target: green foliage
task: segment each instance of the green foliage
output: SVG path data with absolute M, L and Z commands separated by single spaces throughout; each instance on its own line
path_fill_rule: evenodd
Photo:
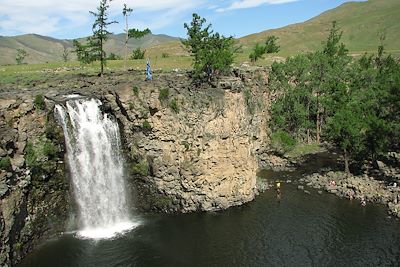
M 179 113 L 179 108 L 177 100 L 174 98 L 174 100 L 173 98 L 169 104 L 169 106 L 175 113 Z
M 280 130 L 277 131 L 271 134 L 271 143 L 273 147 L 277 150 L 285 153 L 293 149 L 295 146 L 297 142 L 296 141 L 291 135 L 284 131 Z
M 134 59 L 132 60 L 139 59 L 144 59 L 146 50 L 141 50 L 141 48 L 137 48 L 132 51 L 130 59 Z
M 46 140 L 43 145 L 43 153 L 48 159 L 52 159 L 56 158 L 59 151 L 58 147 L 51 141 L 50 140 Z
M 44 110 L 45 109 L 45 105 L 44 96 L 41 94 L 39 94 L 35 96 L 34 101 L 33 103 L 35 108 L 40 110 Z
M 89 45 L 91 57 L 96 60 L 100 60 L 100 73 L 102 77 L 104 71 L 104 67 L 106 63 L 106 55 L 104 49 L 104 45 L 108 37 L 111 32 L 107 31 L 107 27 L 112 24 L 117 23 L 116 21 L 108 22 L 108 10 L 109 6 L 107 0 L 100 0 L 100 4 L 97 8 L 97 12 L 89 11 L 95 18 L 95 20 L 92 27 L 93 35 L 88 38 Z
M 24 49 L 17 49 L 16 59 L 15 57 L 15 59 L 18 65 L 24 64 L 23 63 L 23 62 L 25 58 L 28 54 Z
M 8 156 L 4 157 L 3 156 L 0 160 L 0 170 L 11 171 L 11 166 L 12 168 L 10 157 Z
M 160 102 L 165 102 L 169 97 L 169 88 L 164 88 L 166 89 L 160 89 L 159 94 L 159 98 Z
M 338 28 L 336 22 L 333 22 L 331 31 L 321 50 L 316 52 L 289 58 L 283 63 L 276 63 L 272 64 L 270 82 L 271 88 L 278 95 L 271 108 L 272 117 L 271 122 L 273 132 L 282 131 L 290 133 L 293 138 L 307 141 L 324 139 L 333 143 L 343 151 L 347 173 L 350 160 L 358 160 L 371 159 L 375 161 L 380 154 L 399 147 L 400 87 L 400 63 L 389 56 L 384 57 L 384 48 L 380 46 L 376 57 L 365 55 L 357 60 L 350 58 L 347 54 L 347 50 L 341 41 L 342 33 Z
M 119 55 L 113 54 L 115 53 L 110 53 L 108 57 L 107 56 L 107 60 L 122 60 L 122 57 Z
M 234 53 L 236 50 L 234 47 L 234 41 L 233 37 L 225 37 L 217 33 L 213 33 L 210 25 L 203 27 L 203 24 L 206 23 L 206 19 L 202 18 L 197 14 L 193 14 L 193 18 L 191 23 L 189 26 L 186 22 L 183 27 L 187 29 L 188 40 L 182 40 L 182 43 L 194 58 L 193 69 L 194 67 L 194 78 L 200 81 L 206 78 L 209 82 L 213 78 L 221 74 L 228 73 L 231 69 L 231 65 L 234 59 Z
M 62 58 L 64 62 L 67 62 L 69 60 L 70 50 L 68 48 L 64 47 L 63 49 Z
M 251 54 L 250 52 L 249 58 L 250 58 L 252 62 L 256 62 L 258 59 L 262 58 L 262 57 L 265 53 L 265 46 L 261 45 L 258 42 L 252 49 Z
M 73 40 L 73 45 L 75 49 L 74 52 L 76 53 L 78 60 L 81 64 L 89 64 L 96 60 L 96 58 L 91 54 L 90 45 L 88 44 L 83 44 L 81 43 L 77 40 Z
M 148 132 L 152 130 L 152 128 L 150 124 L 147 120 L 144 120 L 142 124 L 142 130 L 146 132 Z
M 278 53 L 280 51 L 280 47 L 277 43 L 278 37 L 277 37 L 273 35 L 272 36 L 268 36 L 266 41 L 265 44 L 265 53 L 269 54 L 270 53 Z
M 25 158 L 27 166 L 31 167 L 35 165 L 36 165 L 37 157 L 34 147 L 32 142 L 28 142 L 26 146 L 24 151 L 25 153 Z
M 133 38 L 137 39 L 142 38 L 147 35 L 152 33 L 151 32 L 150 29 L 146 28 L 146 29 L 142 31 L 137 29 L 129 29 L 128 34 L 129 38 Z
M 139 87 L 138 86 L 134 86 L 133 85 L 132 90 L 135 96 L 138 96 L 139 92 Z
M 262 58 L 264 54 L 275 53 L 279 52 L 280 48 L 280 47 L 277 43 L 278 38 L 273 35 L 268 37 L 266 41 L 264 46 L 258 43 L 254 46 L 249 56 L 252 62 L 256 62 L 258 59 Z
M 164 52 L 162 54 L 162 58 L 169 58 L 169 54 Z
M 133 174 L 137 174 L 143 176 L 148 176 L 149 174 L 149 165 L 146 159 L 143 159 L 138 162 L 131 165 L 131 170 Z

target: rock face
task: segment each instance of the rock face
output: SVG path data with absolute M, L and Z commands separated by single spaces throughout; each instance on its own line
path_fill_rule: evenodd
M 124 133 L 127 154 L 130 159 L 130 168 L 135 184 L 139 184 L 139 189 L 136 194 L 143 208 L 170 211 L 188 212 L 200 210 L 204 211 L 224 209 L 253 200 L 257 192 L 256 183 L 256 172 L 258 168 L 258 156 L 267 140 L 265 107 L 268 103 L 268 94 L 265 89 L 265 84 L 259 85 L 230 78 L 225 82 L 221 82 L 217 88 L 193 88 L 188 78 L 178 75 L 170 75 L 152 83 L 140 83 L 122 85 L 104 97 L 121 123 Z
M 0 103 L 0 225 L 0 266 L 13 266 L 41 240 L 63 230 L 69 211 L 68 182 L 65 176 L 63 160 L 63 148 L 57 126 L 52 115 L 48 111 L 34 109 L 32 96 L 27 96 L 23 99 L 1 98 Z
M 156 74 L 153 82 L 144 82 L 142 73 L 116 74 L 103 78 L 76 75 L 60 80 L 56 78 L 31 84 L 32 88 L 21 88 L 17 85 L 0 89 L 0 266 L 13 266 L 40 242 L 67 229 L 67 222 L 73 223 L 73 204 L 70 198 L 68 174 L 64 161 L 65 147 L 63 133 L 53 115 L 54 101 L 62 101 L 64 95 L 75 94 L 97 98 L 103 101 L 103 112 L 114 114 L 119 123 L 127 162 L 126 166 L 130 189 L 133 194 L 137 208 L 167 212 L 182 212 L 220 210 L 253 200 L 259 189 L 256 183 L 256 173 L 260 161 L 260 155 L 266 151 L 267 137 L 267 127 L 269 96 L 267 89 L 267 76 L 264 70 L 235 70 L 234 74 L 213 85 L 194 86 L 186 73 Z M 34 99 L 40 93 L 46 97 Z

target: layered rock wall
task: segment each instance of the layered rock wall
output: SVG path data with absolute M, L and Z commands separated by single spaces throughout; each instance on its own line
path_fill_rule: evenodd
M 69 205 L 68 182 L 64 171 L 62 137 L 58 131 L 59 130 L 51 111 L 42 106 L 44 110 L 33 108 L 33 96 L 28 95 L 23 99 L 16 99 L 12 96 L 0 98 L 0 159 L 2 163 L 0 170 L 0 266 L 13 266 L 40 241 L 64 230 L 69 212 Z

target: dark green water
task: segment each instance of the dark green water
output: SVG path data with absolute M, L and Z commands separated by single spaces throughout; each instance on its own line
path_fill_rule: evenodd
M 311 189 L 311 196 L 297 190 L 295 184 L 282 184 L 282 199 L 278 203 L 274 189 L 260 195 L 253 202 L 240 207 L 235 207 L 223 212 L 180 215 L 142 215 L 142 225 L 128 233 L 112 240 L 94 241 L 75 238 L 73 233 L 48 242 L 26 258 L 20 266 L 38 266 L 42 267 L 67 266 L 240 266 L 400 266 L 400 222 L 387 217 L 385 207 L 380 205 L 368 205 L 362 208 L 357 201 L 344 200 L 328 194 L 319 195 Z M 267 173 L 270 179 L 286 175 L 293 179 L 300 174 Z

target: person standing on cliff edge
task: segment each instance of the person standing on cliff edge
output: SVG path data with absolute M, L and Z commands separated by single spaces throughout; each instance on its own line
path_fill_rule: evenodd
M 147 59 L 146 70 L 146 81 L 151 81 L 152 79 L 152 72 L 150 64 L 150 61 L 151 60 Z

